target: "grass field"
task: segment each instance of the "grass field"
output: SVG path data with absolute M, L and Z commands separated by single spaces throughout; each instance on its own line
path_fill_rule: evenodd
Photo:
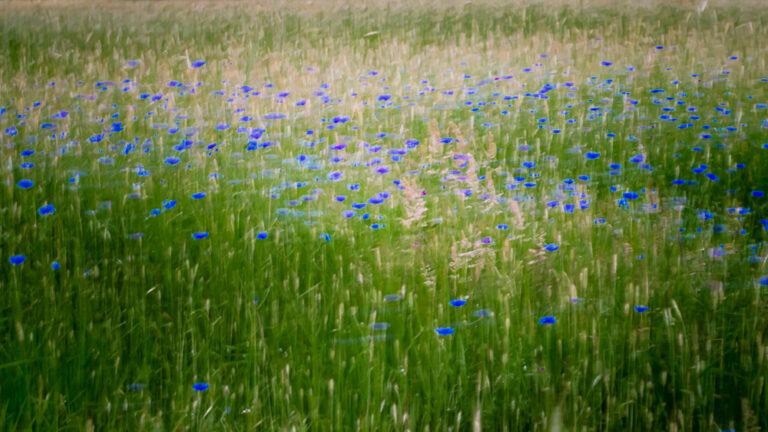
M 429 2 L 285 2 L 276 4 L 156 2 L 0 2 L 0 430 L 80 431 L 122 430 L 547 431 L 755 431 L 768 429 L 768 245 L 768 11 L 758 3 L 667 5 L 588 1 L 579 3 Z

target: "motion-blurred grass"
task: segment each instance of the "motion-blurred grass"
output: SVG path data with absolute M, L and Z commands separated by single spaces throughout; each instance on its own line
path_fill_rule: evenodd
M 410 3 L 285 2 L 281 4 L 141 2 L 47 3 L 0 2 L 0 106 L 8 107 L 5 120 L 43 99 L 47 115 L 65 109 L 72 112 L 59 126 L 70 134 L 65 141 L 31 137 L 47 119 L 40 110 L 27 112 L 29 129 L 1 138 L 0 235 L 0 430 L 379 430 L 757 430 L 768 426 L 765 287 L 755 281 L 767 271 L 764 259 L 748 261 L 749 253 L 766 256 L 761 223 L 768 206 L 748 192 L 767 189 L 768 151 L 755 146 L 766 141 L 763 112 L 741 104 L 748 95 L 765 104 L 767 14 L 758 3 L 695 5 L 597 3 Z M 360 182 L 362 199 L 391 188 L 391 178 L 350 170 L 342 183 L 317 182 L 302 189 L 285 189 L 280 200 L 269 199 L 269 191 L 285 182 L 310 181 L 317 175 L 295 167 L 277 171 L 265 152 L 290 160 L 306 150 L 294 144 L 327 117 L 351 115 L 356 141 L 384 132 L 421 140 L 416 155 L 392 171 L 400 175 L 433 163 L 407 185 L 416 198 L 394 197 L 377 209 L 387 227 L 378 231 L 329 211 L 331 196 L 349 194 L 345 184 Z M 509 72 L 535 92 L 545 82 L 615 79 L 641 101 L 638 111 L 594 122 L 587 107 L 598 104 L 622 112 L 622 102 L 584 85 L 570 99 L 557 92 L 533 105 L 516 99 L 513 112 L 491 128 L 451 97 L 380 111 L 374 101 L 385 85 L 397 100 L 424 79 L 440 90 L 465 88 L 464 74 L 492 80 Z M 518 168 L 522 160 L 536 159 L 543 183 L 591 173 L 590 209 L 570 215 L 521 202 L 518 209 L 466 199 L 436 174 L 452 162 L 450 150 L 429 150 L 440 136 L 465 137 L 455 151 L 472 155 L 478 170 L 496 183 L 479 183 L 474 193 L 506 194 L 498 172 Z M 664 125 L 640 147 L 626 139 L 651 122 L 648 92 L 696 72 L 708 76 L 728 67 L 728 81 L 706 80 L 712 85 L 680 84 L 704 111 L 727 101 L 745 127 L 724 152 L 685 153 L 699 134 Z M 269 134 L 284 137 L 281 147 L 245 156 L 234 131 L 214 131 L 216 122 L 237 123 L 224 98 L 209 93 L 247 83 L 309 95 L 322 81 L 341 102 L 300 107 L 254 96 L 246 104 L 249 116 L 289 111 L 289 120 L 270 122 Z M 106 144 L 87 143 L 113 111 L 146 120 L 126 123 L 125 135 L 152 140 L 152 152 L 117 156 L 114 164 L 99 164 Z M 204 125 L 195 140 L 222 144 L 215 158 L 199 147 L 187 150 L 177 168 L 162 164 L 178 137 L 158 136 L 152 122 L 172 124 L 181 113 L 180 127 Z M 601 152 L 601 161 L 626 163 L 635 154 L 644 153 L 654 170 L 628 170 L 615 182 L 568 150 L 581 146 Z M 609 186 L 620 182 L 628 190 L 655 189 L 660 211 L 630 212 L 617 205 Z M 724 180 L 686 188 L 669 184 L 699 162 L 724 171 L 740 161 L 748 166 Z M 573 103 L 578 128 L 558 136 L 537 128 L 536 117 L 557 118 L 564 104 Z M 302 204 L 311 221 L 277 212 L 283 200 L 300 199 L 312 187 L 323 188 L 321 201 Z M 729 229 L 717 234 L 693 212 L 674 211 L 676 204 L 714 212 Z M 39 153 L 34 170 L 19 169 L 19 150 L 30 146 Z M 195 96 L 179 94 L 165 85 L 171 80 L 203 84 Z M 101 91 L 96 82 L 135 83 L 130 92 Z M 156 218 L 147 217 L 165 199 L 178 199 L 177 207 Z M 547 53 L 546 67 L 524 77 L 519 71 L 540 60 Z M 600 68 L 602 60 L 637 68 L 633 73 Z M 751 214 L 729 220 L 724 208 L 751 208 Z M 43 218 L 35 212 L 44 203 L 56 203 L 56 214 Z M 144 92 L 167 97 L 153 106 L 137 100 Z M 721 243 L 731 254 L 719 260 L 707 252 Z M 468 306 L 453 309 L 447 301 L 468 295 Z M 456 326 L 453 336 L 436 336 L 435 327 Z M 137 163 L 152 171 L 151 178 L 136 179 Z M 30 191 L 15 187 L 22 177 L 36 182 Z M 422 205 L 428 210 L 409 224 L 402 223 Z M 537 324 L 545 314 L 558 317 L 555 326 Z M 7 263 L 15 253 L 28 256 L 21 266 Z M 372 69 L 388 81 L 361 80 Z M 541 252 L 545 242 L 561 245 L 554 253 Z M 195 231 L 210 231 L 209 239 L 191 240 Z M 81 145 L 59 152 L 69 139 L 79 139 Z M 727 67 L 731 54 L 750 61 Z M 204 393 L 191 389 L 195 382 L 211 383 Z M 389 322 L 386 332 L 369 328 L 374 322 Z M 188 197 L 200 190 L 209 195 L 198 203 Z M 490 318 L 471 315 L 477 308 L 492 311 Z M 196 59 L 208 61 L 204 69 L 188 67 Z M 333 143 L 342 133 L 321 131 Z M 633 305 L 649 305 L 649 311 L 637 314 Z

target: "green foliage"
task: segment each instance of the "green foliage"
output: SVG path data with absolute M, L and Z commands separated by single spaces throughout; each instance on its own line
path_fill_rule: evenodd
M 763 112 L 749 104 L 766 102 L 765 67 L 766 14 L 762 9 L 545 5 L 351 6 L 259 9 L 221 4 L 189 9 L 174 3 L 129 2 L 79 8 L 13 4 L 0 17 L 0 106 L 8 107 L 3 127 L 35 101 L 46 101 L 17 136 L 1 136 L 0 214 L 0 430 L 470 430 L 755 430 L 768 427 L 765 287 L 755 281 L 765 273 L 765 251 L 763 225 L 768 205 L 749 192 L 768 188 Z M 332 182 L 292 162 L 300 153 L 327 156 L 322 150 L 301 147 L 308 128 L 332 142 L 372 140 L 379 131 L 422 141 L 413 154 L 386 176 L 348 169 L 342 182 Z M 703 94 L 694 101 L 711 121 L 714 107 L 726 102 L 745 127 L 727 139 L 727 152 L 699 138 L 701 131 L 659 122 L 648 92 L 658 87 Z M 515 100 L 508 116 L 501 105 L 486 108 L 492 127 L 454 99 L 436 93 L 467 87 L 466 73 L 478 81 L 515 73 L 504 94 L 538 90 L 546 82 L 575 81 L 574 97 L 559 89 L 546 100 Z M 284 105 L 269 97 L 248 99 L 246 115 L 291 112 L 290 120 L 271 121 L 268 130 L 282 145 L 242 155 L 247 141 L 236 133 L 238 117 L 216 90 L 231 94 L 243 83 L 262 88 L 266 82 L 293 93 Z M 512 197 L 504 175 L 531 158 L 541 176 L 536 202 L 521 201 L 518 208 L 476 200 L 478 193 Z M 555 184 L 582 174 L 593 175 L 589 209 L 571 214 L 542 206 Z M 361 183 L 360 200 L 387 189 L 398 195 L 371 212 L 383 220 L 344 219 L 332 196 L 350 194 L 347 183 Z M 465 187 L 442 181 L 455 153 L 471 154 L 476 167 L 474 196 L 462 197 Z M 139 149 L 125 156 L 108 149 L 119 137 L 89 144 L 88 137 L 101 133 L 115 111 L 125 123 L 124 139 L 139 137 Z M 219 144 L 219 154 L 197 145 L 179 154 L 171 148 L 180 140 L 152 127 L 154 123 L 185 128 L 207 123 L 193 140 Z M 678 186 L 670 184 L 704 162 L 722 181 Z M 58 110 L 72 111 L 62 124 L 68 138 L 49 140 L 39 126 Z M 300 200 L 317 186 L 321 199 L 302 203 L 303 217 L 277 212 L 289 200 Z M 615 183 L 627 191 L 647 190 L 630 211 L 616 205 Z M 359 130 L 321 130 L 321 119 L 349 114 Z M 400 96 L 413 95 L 423 78 L 439 91 L 411 108 Z M 375 99 L 386 85 L 403 109 L 377 109 Z M 637 111 L 625 111 L 626 99 L 614 96 L 621 84 L 642 102 Z M 322 82 L 340 102 L 326 105 L 309 96 Z M 35 170 L 19 168 L 19 151 L 35 147 Z M 609 94 L 585 84 L 591 76 L 617 81 Z M 194 96 L 168 87 L 169 80 L 201 85 Z M 460 136 L 467 141 L 428 151 L 435 138 Z M 414 195 L 407 199 L 390 184 L 393 178 L 407 179 Z M 644 153 L 653 170 L 630 169 L 629 158 Z M 309 181 L 308 187 L 281 189 L 279 200 L 268 196 L 285 182 Z M 567 132 L 558 135 L 537 127 L 540 116 Z M 548 53 L 547 70 L 520 73 Z M 178 205 L 153 218 L 149 212 L 174 198 Z M 610 161 L 626 166 L 617 180 L 606 173 Z M 154 104 L 137 101 L 140 92 L 168 98 Z M 23 177 L 35 181 L 35 187 L 24 191 L 14 185 Z M 36 210 L 53 202 L 57 212 L 43 218 Z M 720 260 L 709 255 L 721 243 L 730 253 Z M 455 326 L 452 336 L 436 336 L 435 327 Z M 750 208 L 752 213 L 736 218 L 726 208 Z M 605 118 L 590 118 L 590 106 L 601 105 Z M 28 256 L 18 267 L 7 262 L 15 253 Z M 452 308 L 449 300 L 468 296 L 467 306 Z M 598 162 L 584 159 L 586 149 L 602 153 Z M 539 325 L 539 317 L 557 316 L 557 325 Z M 559 114 L 569 102 L 573 127 Z M 728 67 L 730 54 L 752 59 Z M 697 218 L 700 209 L 715 213 L 714 221 Z M 722 82 L 713 73 L 727 67 L 732 73 Z M 178 166 L 165 165 L 164 157 L 180 155 Z M 203 393 L 191 389 L 197 381 L 211 384 Z M 362 77 L 372 69 L 380 72 L 364 86 Z M 203 69 L 188 67 L 197 58 L 208 61 Z M 306 109 L 292 105 L 300 98 L 312 99 Z M 561 245 L 554 253 L 541 251 L 548 242 Z M 208 231 L 208 239 L 193 240 L 190 233 Z M 473 316 L 477 309 L 492 310 L 492 317 Z M 202 190 L 209 195 L 198 202 L 189 196 Z M 215 131 L 217 122 L 231 123 L 232 129 Z M 145 138 L 153 143 L 150 153 L 141 153 Z M 121 93 L 123 78 L 137 86 Z M 724 233 L 713 232 L 714 223 L 728 225 Z M 138 163 L 152 174 L 136 177 Z M 700 72 L 708 86 L 688 78 Z M 384 322 L 390 327 L 375 331 L 369 324 Z M 95 82 L 116 82 L 103 92 Z M 726 176 L 737 162 L 747 166 Z M 115 164 L 98 162 L 108 153 Z M 638 127 L 659 124 L 651 133 Z

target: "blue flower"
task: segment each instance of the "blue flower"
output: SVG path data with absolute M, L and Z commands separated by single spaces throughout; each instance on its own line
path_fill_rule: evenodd
M 454 299 L 450 301 L 450 305 L 456 307 L 464 306 L 466 303 L 466 301 L 462 299 Z
M 401 300 L 403 297 L 397 294 L 390 294 L 384 296 L 383 299 L 388 302 L 392 302 Z
M 764 276 L 762 276 L 762 277 L 758 279 L 758 283 L 763 286 L 768 286 L 768 275 Z
M 51 263 L 51 267 L 53 270 L 57 270 L 60 266 L 60 263 L 57 261 L 55 261 Z
M 554 316 L 544 316 L 539 320 L 539 324 L 547 325 L 556 324 L 556 320 Z
M 268 233 L 263 231 L 261 232 L 259 232 L 256 237 L 258 238 L 256 239 L 264 240 L 268 238 Z
M 210 233 L 206 232 L 196 232 L 192 234 L 192 237 L 195 239 L 203 239 L 208 237 Z
M 169 157 L 164 160 L 165 165 L 166 164 L 171 165 L 177 165 L 181 160 L 180 158 L 174 157 Z
M 455 329 L 451 327 L 442 327 L 444 328 L 439 328 L 435 329 L 436 333 L 443 336 L 450 335 L 454 333 Z
M 193 62 L 192 61 L 191 66 L 193 68 L 199 68 L 206 64 L 206 61 L 202 60 L 197 60 Z
M 18 265 L 24 262 L 26 258 L 24 255 L 15 255 L 10 257 L 9 262 L 14 265 Z
M 287 117 L 285 114 L 281 113 L 269 113 L 263 116 L 263 118 L 267 120 L 274 120 L 283 119 Z
M 200 382 L 202 383 L 197 383 L 193 385 L 193 389 L 196 391 L 204 391 L 208 389 L 209 388 L 209 384 L 208 383 L 204 383 Z
M 544 247 L 548 252 L 552 252 L 557 250 L 559 249 L 559 245 L 553 244 L 545 244 Z
M 649 308 L 646 306 L 641 306 L 635 305 L 634 307 L 637 312 L 641 313 L 647 311 Z
M 596 159 L 600 157 L 600 153 L 596 152 L 588 151 L 585 155 L 586 158 L 592 160 Z
M 199 192 L 191 195 L 191 198 L 194 199 L 201 199 L 207 196 L 205 192 Z
M 34 184 L 34 182 L 30 180 L 26 179 L 23 179 L 17 183 L 18 188 L 27 189 L 33 186 Z
M 390 328 L 390 324 L 385 322 L 380 322 L 376 323 L 372 323 L 368 326 L 373 330 L 386 330 Z
M 473 316 L 476 317 L 489 317 L 493 315 L 491 311 L 486 309 L 481 309 L 474 312 L 473 311 Z
M 42 216 L 50 214 L 55 212 L 55 209 L 53 204 L 47 204 L 49 205 L 45 205 L 38 209 L 38 213 Z
M 170 209 L 174 208 L 177 202 L 177 200 L 164 200 L 162 204 L 165 209 Z

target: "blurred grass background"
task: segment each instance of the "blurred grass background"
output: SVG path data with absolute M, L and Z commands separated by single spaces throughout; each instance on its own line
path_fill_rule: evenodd
M 748 261 L 749 253 L 766 256 L 761 223 L 767 206 L 748 192 L 766 189 L 763 113 L 741 103 L 747 95 L 765 103 L 767 15 L 760 2 L 668 4 L 664 2 L 326 2 L 13 2 L 0 3 L 0 106 L 8 107 L 3 130 L 12 114 L 29 112 L 19 136 L 2 138 L 3 184 L 0 188 L 0 292 L 0 430 L 18 430 L 757 430 L 767 427 L 765 287 L 754 281 L 767 271 L 764 260 Z M 321 182 L 322 202 L 305 202 L 303 211 L 325 211 L 307 226 L 300 217 L 282 214 L 268 192 L 287 181 L 312 181 L 316 174 L 294 167 L 277 172 L 274 158 L 293 159 L 301 152 L 321 154 L 292 144 L 327 117 L 347 113 L 361 129 L 343 132 L 362 140 L 382 131 L 421 140 L 420 148 L 393 175 L 441 161 L 410 181 L 414 191 L 429 190 L 423 201 L 393 198 L 377 210 L 388 227 L 373 232 L 367 223 L 351 223 L 325 207 L 333 195 L 352 194 L 344 185 L 360 182 L 362 199 L 391 188 L 390 178 L 350 170 L 342 183 Z M 536 105 L 537 113 L 516 112 L 488 130 L 452 97 L 437 95 L 401 110 L 377 109 L 374 98 L 387 90 L 398 100 L 423 79 L 441 90 L 464 88 L 464 74 L 486 80 L 530 66 L 548 53 L 547 68 L 517 79 L 536 90 L 545 82 L 616 79 L 642 101 L 640 111 L 592 122 L 587 102 L 571 108 L 580 128 L 558 136 L 536 128 L 537 117 L 553 118 L 571 100 L 556 92 Z M 450 150 L 429 151 L 430 143 L 442 136 L 464 136 L 479 171 L 497 182 L 477 187 L 493 196 L 505 194 L 499 173 L 534 158 L 543 180 L 592 174 L 591 208 L 571 216 L 522 202 L 519 208 L 485 205 L 440 188 L 445 165 L 453 163 Z M 670 79 L 727 68 L 730 80 L 681 84 L 680 90 L 703 95 L 696 102 L 704 111 L 727 101 L 747 128 L 729 140 L 728 150 L 673 157 L 699 140 L 697 132 L 658 125 L 658 144 L 641 147 L 626 141 L 652 110 L 647 91 L 669 86 Z M 289 110 L 291 120 L 270 122 L 269 134 L 284 137 L 281 147 L 239 159 L 242 148 L 233 131 L 213 131 L 215 123 L 237 121 L 224 99 L 208 92 L 249 83 L 308 95 L 326 82 L 339 103 L 287 107 L 270 98 L 250 98 L 245 104 L 249 115 Z M 627 190 L 657 189 L 664 211 L 631 213 L 615 205 L 610 179 L 569 150 L 580 145 L 602 153 L 601 160 L 623 163 L 642 151 L 655 170 L 627 170 L 620 181 Z M 100 164 L 105 146 L 86 143 L 113 111 L 145 118 L 126 124 L 125 134 L 153 141 L 152 152 L 115 156 L 115 164 Z M 190 168 L 163 165 L 177 139 L 156 134 L 152 122 L 172 124 L 181 113 L 180 127 L 206 124 L 196 139 L 222 144 L 216 158 L 195 147 L 180 157 Z M 740 161 L 748 165 L 725 181 L 678 188 L 669 184 L 696 163 L 706 163 L 721 173 Z M 64 142 L 33 137 L 48 115 L 64 109 L 72 112 L 59 126 L 82 144 L 61 155 Z M 183 96 L 165 86 L 171 80 L 206 83 L 196 96 Z M 18 167 L 20 149 L 35 148 L 41 158 L 33 172 Z M 127 79 L 137 86 L 128 92 L 102 91 L 94 83 Z M 700 221 L 694 212 L 674 211 L 675 204 L 716 213 L 715 221 Z M 146 216 L 166 198 L 180 202 L 158 219 Z M 388 81 L 364 86 L 359 76 L 376 69 Z M 428 207 L 425 215 L 407 227 L 408 205 Z M 137 93 L 166 93 L 158 104 L 137 103 Z M 603 96 L 585 85 L 575 93 L 577 102 Z M 633 73 L 599 68 L 602 60 L 637 68 Z M 136 163 L 153 172 L 134 189 Z M 732 254 L 715 260 L 707 251 L 723 243 Z M 57 213 L 43 219 L 35 209 L 53 201 Z M 730 219 L 724 208 L 751 208 L 753 213 Z M 285 189 L 281 199 L 299 199 L 308 191 Z M 22 178 L 34 179 L 35 189 L 21 190 L 14 185 Z M 435 327 L 456 326 L 453 336 L 438 337 Z M 452 309 L 449 299 L 468 296 L 468 306 Z M 8 256 L 25 253 L 26 263 L 11 267 Z M 558 317 L 553 327 L 536 323 L 545 314 Z M 729 66 L 725 60 L 732 54 L 751 61 Z M 561 245 L 554 254 L 540 252 L 545 242 Z M 196 231 L 210 231 L 208 240 L 191 240 Z M 211 383 L 205 393 L 192 390 L 195 382 Z M 188 68 L 196 58 L 208 61 L 204 69 Z M 188 197 L 199 190 L 209 195 L 198 203 Z M 369 328 L 375 322 L 389 322 L 386 332 Z M 485 234 L 494 238 L 491 247 L 476 242 Z M 714 222 L 729 226 L 722 234 L 711 230 Z M 621 98 L 603 104 L 622 111 Z M 480 308 L 493 311 L 490 317 L 472 316 Z M 335 132 L 321 132 L 332 142 L 343 138 Z M 513 226 L 507 233 L 493 228 L 502 222 Z M 25 110 L 42 99 L 45 110 Z M 523 143 L 535 146 L 531 154 L 519 151 Z M 67 180 L 83 172 L 75 186 Z M 633 305 L 651 306 L 638 314 Z

